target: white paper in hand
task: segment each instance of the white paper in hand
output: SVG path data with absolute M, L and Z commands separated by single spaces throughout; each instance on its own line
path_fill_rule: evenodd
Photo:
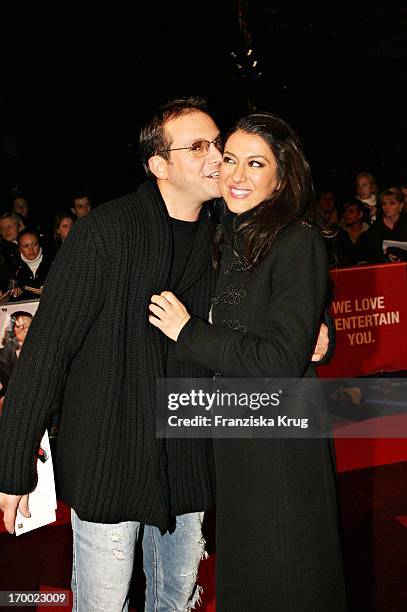
M 28 504 L 31 515 L 31 518 L 26 518 L 17 510 L 15 525 L 15 533 L 17 536 L 37 528 L 56 521 L 56 512 L 57 502 L 56 498 L 54 474 L 48 433 L 46 430 L 40 445 L 43 452 L 45 461 L 37 460 L 38 483 L 34 491 L 29 494 Z
M 395 247 L 400 249 L 404 251 L 407 251 L 407 242 L 399 241 L 387 240 L 383 240 L 382 245 L 384 254 L 387 250 L 387 248 L 391 247 Z

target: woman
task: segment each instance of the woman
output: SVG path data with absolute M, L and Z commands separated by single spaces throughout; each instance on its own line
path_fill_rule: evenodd
M 217 242 L 221 256 L 219 277 L 212 312 L 213 325 L 190 315 L 173 294 L 168 292 L 152 297 L 150 322 L 175 341 L 178 358 L 182 361 L 198 363 L 226 377 L 283 378 L 313 377 L 316 373 L 308 363 L 324 308 L 328 279 L 326 249 L 317 229 L 311 226 L 314 213 L 310 206 L 312 187 L 309 166 L 302 153 L 298 137 L 284 121 L 268 113 L 256 113 L 238 121 L 227 139 L 220 172 L 221 191 L 229 211 L 224 218 Z M 343 612 L 346 608 L 338 525 L 333 459 L 329 442 L 323 439 L 231 439 L 214 441 L 217 487 L 217 608 L 219 612 L 262 610 L 301 612 Z
M 27 199 L 22 195 L 17 195 L 13 198 L 12 203 L 11 210 L 20 217 L 26 226 L 30 224 L 28 220 L 29 212 L 29 205 Z
M 15 277 L 18 283 L 18 288 L 14 292 L 16 297 L 20 299 L 30 299 L 41 295 L 44 283 L 52 262 L 50 258 L 44 253 L 40 245 L 40 238 L 36 231 L 27 229 L 20 232 L 18 236 L 18 246 L 20 254 L 20 260 L 17 265 L 15 273 Z
M 404 198 L 403 193 L 397 188 L 390 188 L 380 194 L 379 199 L 382 211 L 382 217 L 374 222 L 367 232 L 363 234 L 360 240 L 360 261 L 374 264 L 379 263 L 406 261 L 406 251 L 395 246 L 385 249 L 383 247 L 383 241 L 391 241 L 407 243 L 407 215 L 403 212 Z
M 74 224 L 74 219 L 71 213 L 62 212 L 57 214 L 55 220 L 54 231 L 54 235 L 56 250 L 58 250 L 68 235 Z
M 363 203 L 366 222 L 370 224 L 376 220 L 377 216 L 377 200 L 378 186 L 375 178 L 370 172 L 360 172 L 356 177 L 356 197 Z

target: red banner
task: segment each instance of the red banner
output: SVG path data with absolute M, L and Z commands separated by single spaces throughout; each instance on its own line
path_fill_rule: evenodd
M 337 339 L 335 352 L 330 364 L 318 367 L 318 372 L 321 377 L 355 377 L 383 372 L 407 370 L 407 263 L 392 264 L 336 269 L 331 271 L 331 277 L 334 284 L 334 298 L 330 311 L 335 323 Z

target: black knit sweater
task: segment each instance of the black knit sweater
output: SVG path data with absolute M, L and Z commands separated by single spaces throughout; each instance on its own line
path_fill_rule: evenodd
M 210 263 L 213 228 L 211 208 L 203 207 L 188 263 L 176 287 L 169 286 L 173 244 L 168 212 L 155 185 L 146 182 L 137 192 L 101 206 L 74 226 L 53 264 L 39 306 L 9 385 L 0 424 L 0 491 L 21 494 L 32 490 L 36 483 L 34 453 L 43 433 L 54 400 L 63 388 L 62 417 L 58 442 L 57 466 L 62 498 L 85 520 L 110 523 L 133 520 L 167 529 L 173 515 L 206 509 L 212 502 L 212 456 L 210 440 L 156 440 L 155 403 L 157 378 L 167 376 L 198 377 L 210 374 L 199 366 L 182 365 L 175 358 L 174 344 L 148 323 L 148 305 L 152 294 L 172 289 L 194 315 L 204 318 L 208 315 L 215 278 Z

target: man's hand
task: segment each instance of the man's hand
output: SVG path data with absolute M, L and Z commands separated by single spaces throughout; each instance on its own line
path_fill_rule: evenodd
M 176 341 L 181 330 L 190 318 L 190 316 L 184 305 L 177 299 L 173 293 L 165 291 L 158 295 L 152 295 L 149 307 L 150 313 L 149 320 L 151 324 L 157 327 L 172 340 Z
M 315 362 L 319 362 L 325 355 L 328 349 L 329 341 L 328 326 L 324 323 L 322 323 L 320 329 L 319 334 L 316 345 L 314 349 L 314 352 L 312 356 L 311 361 Z
M 21 512 L 21 514 L 27 518 L 31 516 L 28 506 L 28 494 L 22 496 L 0 493 L 0 508 L 4 515 L 4 523 L 7 530 L 10 534 L 14 534 L 14 529 L 16 517 L 17 509 Z

